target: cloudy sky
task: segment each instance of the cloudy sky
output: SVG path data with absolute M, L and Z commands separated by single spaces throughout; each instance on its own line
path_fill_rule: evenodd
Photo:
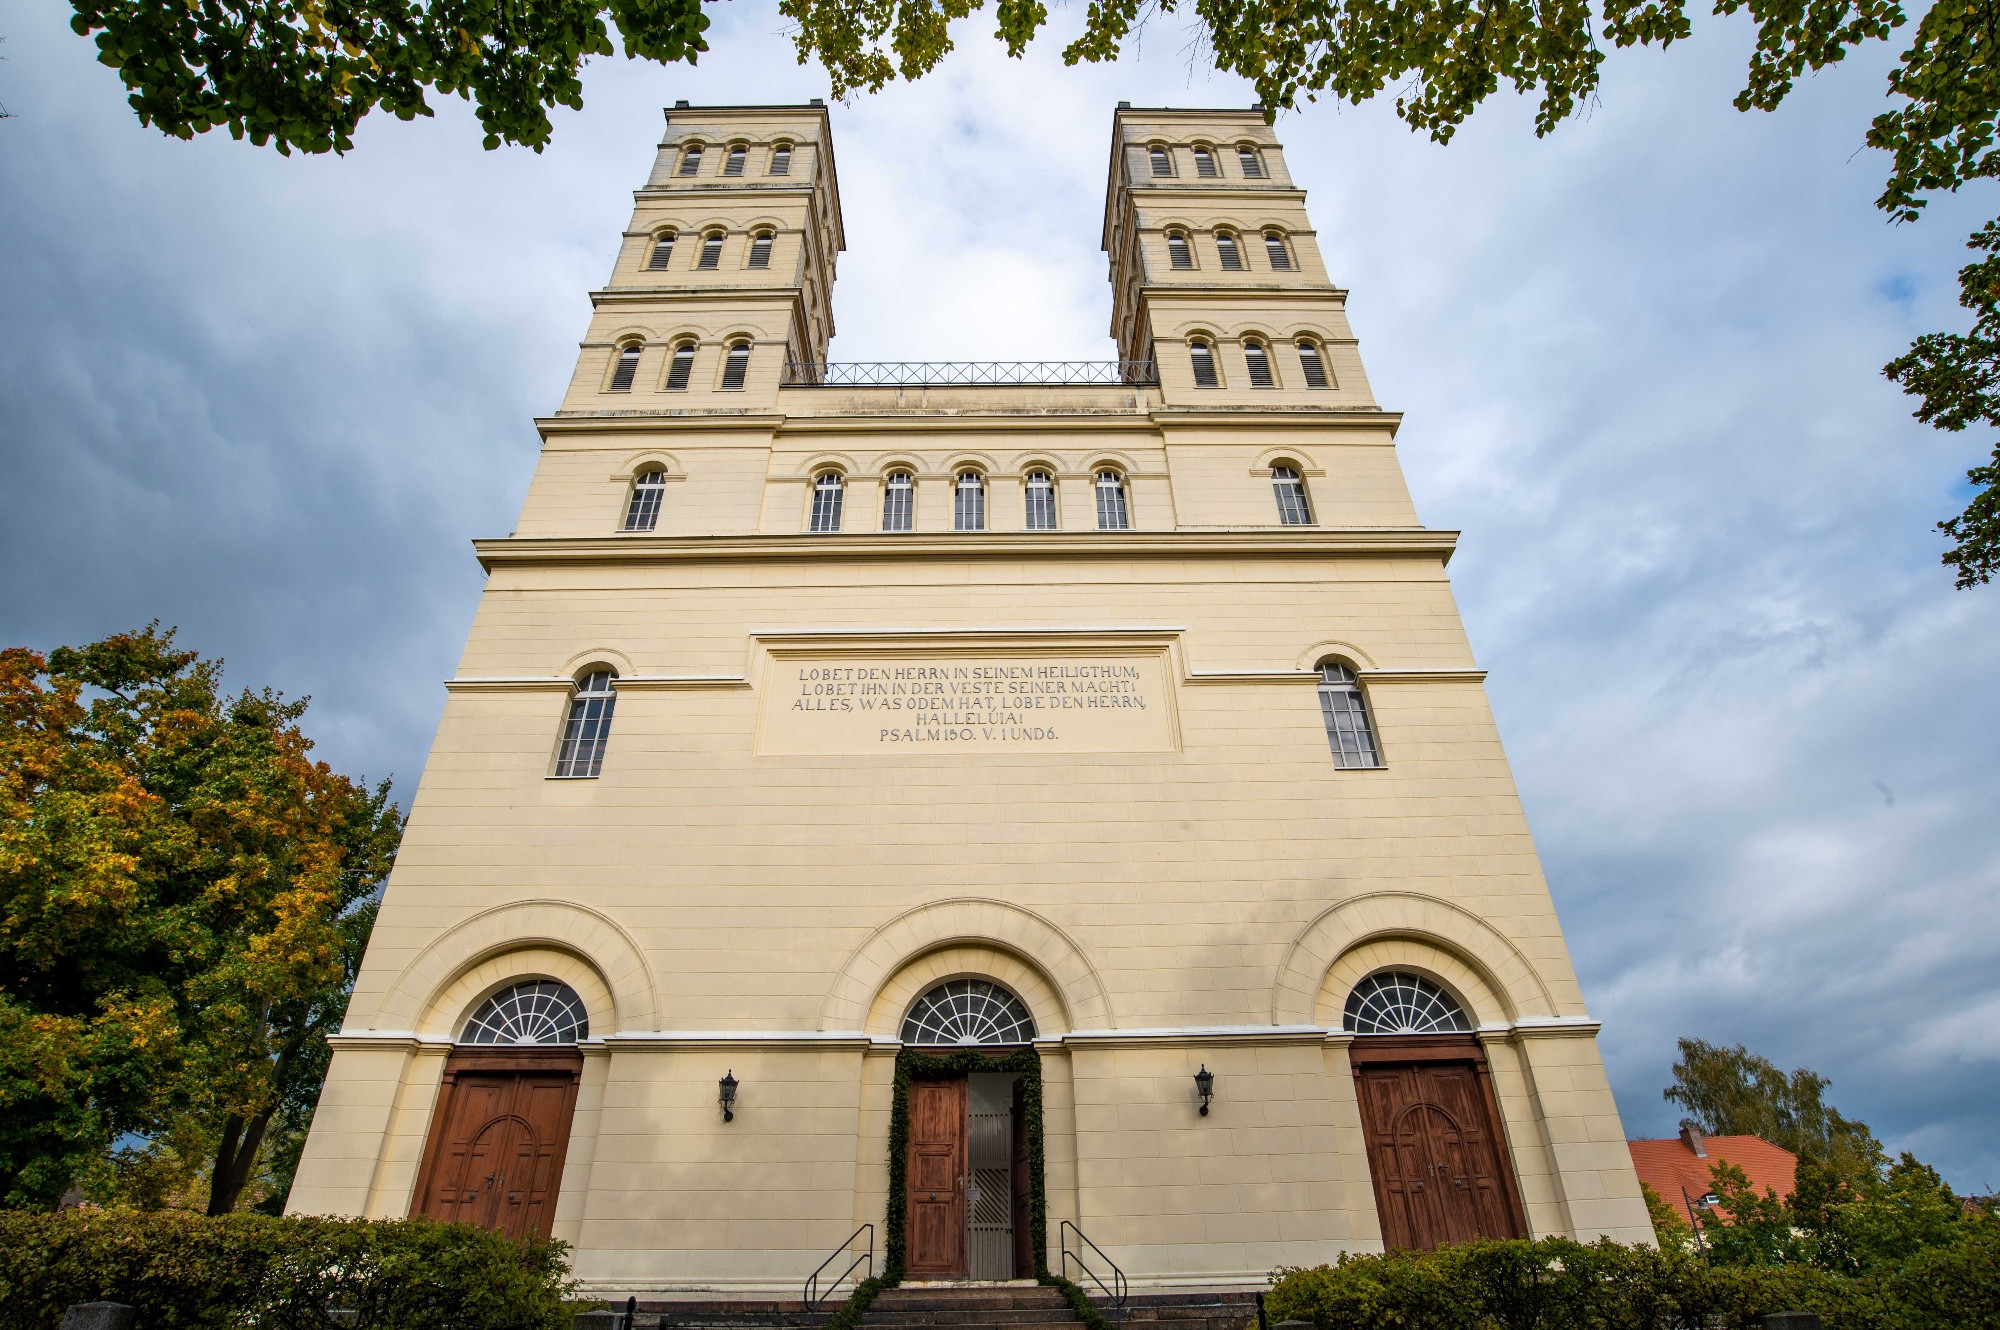
M 1992 193 L 1944 202 L 1918 227 L 1888 227 L 1870 205 L 1886 168 L 1861 137 L 1882 104 L 1884 50 L 1804 83 L 1778 115 L 1733 112 L 1751 30 L 1729 21 L 1672 51 L 1613 55 L 1599 104 L 1539 142 L 1526 105 L 1501 98 L 1442 150 L 1402 129 L 1386 107 L 1313 108 L 1279 123 L 1383 404 L 1407 412 L 1400 452 L 1425 521 L 1465 531 L 1452 571 L 1632 1135 L 1670 1133 L 1678 1116 L 1660 1097 L 1678 1034 L 1735 1042 L 1832 1077 L 1834 1102 L 1971 1190 L 2000 1185 L 2000 588 L 1954 592 L 1931 525 L 1966 501 L 1963 473 L 1989 445 L 1920 428 L 1878 368 L 1921 330 L 1962 326 L 1954 299 L 1961 238 L 1994 207 Z M 798 101 L 827 92 L 823 73 L 796 64 L 768 3 L 712 5 L 714 52 L 695 69 L 599 61 L 547 152 L 481 151 L 475 121 L 455 102 L 424 123 L 367 120 L 348 159 L 287 159 L 217 135 L 186 145 L 140 128 L 58 4 L 0 3 L 0 404 L 0 640 L 46 647 L 162 619 L 247 682 L 313 695 L 309 727 L 336 766 L 413 789 L 482 583 L 467 540 L 509 531 L 537 456 L 531 416 L 554 407 L 670 102 Z M 976 19 L 956 29 L 966 47 L 925 82 L 834 109 L 849 244 L 837 294 L 836 359 L 1111 357 L 1099 221 L 1111 105 L 1243 105 L 1246 87 L 1190 63 L 1187 33 L 1158 23 L 1120 66 L 1067 71 L 1055 56 L 1074 7 L 1023 63 L 1005 60 Z

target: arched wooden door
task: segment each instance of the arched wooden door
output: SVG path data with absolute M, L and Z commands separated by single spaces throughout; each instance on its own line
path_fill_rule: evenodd
M 1390 1248 L 1430 1248 L 1482 1238 L 1526 1237 L 1525 1219 L 1508 1162 L 1482 1049 L 1470 1035 L 1357 1037 L 1350 1050 L 1384 1243 Z
M 549 1236 L 582 1065 L 582 1055 L 573 1047 L 459 1049 L 448 1060 L 410 1213 L 498 1230 L 512 1237 Z

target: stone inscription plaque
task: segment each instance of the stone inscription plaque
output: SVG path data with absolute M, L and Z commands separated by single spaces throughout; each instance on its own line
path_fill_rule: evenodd
M 1039 655 L 774 656 L 764 689 L 759 751 L 784 754 L 1017 753 L 1169 752 L 1175 745 L 1163 658 L 1157 653 L 1092 653 Z

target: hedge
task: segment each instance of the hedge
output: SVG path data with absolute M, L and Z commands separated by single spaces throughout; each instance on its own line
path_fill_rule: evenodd
M 68 1304 L 102 1299 L 137 1307 L 137 1330 L 329 1330 L 328 1309 L 350 1309 L 362 1330 L 564 1330 L 570 1318 L 563 1305 L 571 1290 L 564 1244 L 539 1239 L 521 1243 L 475 1227 L 426 1220 L 374 1221 L 234 1215 L 215 1219 L 184 1213 L 67 1212 L 59 1214 L 0 1212 L 0 1330 L 55 1330 Z
M 1587 1245 L 1564 1239 L 1475 1243 L 1433 1251 L 1342 1257 L 1336 1265 L 1277 1271 L 1265 1304 L 1269 1320 L 1306 1319 L 1322 1330 L 1754 1330 L 1763 1314 L 1779 1311 L 1815 1311 L 1829 1330 L 2000 1330 L 2000 1236 L 1987 1227 L 1960 1244 L 1922 1251 L 1897 1267 L 1854 1278 L 1801 1267 L 1716 1267 L 1697 1256 L 1605 1241 Z

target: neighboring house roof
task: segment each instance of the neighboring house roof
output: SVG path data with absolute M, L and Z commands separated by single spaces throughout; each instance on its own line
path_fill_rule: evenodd
M 1781 1200 L 1789 1196 L 1795 1187 L 1796 1155 L 1756 1136 L 1707 1136 L 1691 1130 L 1676 1138 L 1631 1140 L 1627 1142 L 1637 1176 L 1684 1216 L 1688 1201 L 1699 1203 L 1712 1189 L 1711 1167 L 1720 1159 L 1743 1170 L 1756 1194 L 1774 1191 Z

